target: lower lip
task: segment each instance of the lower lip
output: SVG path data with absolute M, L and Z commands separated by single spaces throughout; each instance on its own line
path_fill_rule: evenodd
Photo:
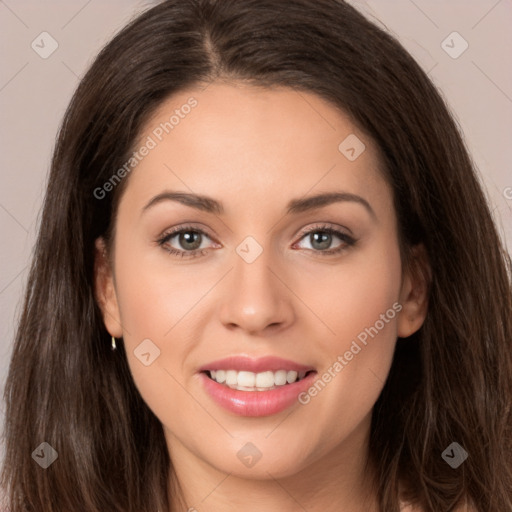
M 317 373 L 313 371 L 300 381 L 282 386 L 276 388 L 268 391 L 240 391 L 218 383 L 210 378 L 204 373 L 200 373 L 204 388 L 208 394 L 218 405 L 231 412 L 241 416 L 249 416 L 256 417 L 272 415 L 283 411 L 289 407 L 295 402 L 298 402 L 298 395 L 310 387 Z

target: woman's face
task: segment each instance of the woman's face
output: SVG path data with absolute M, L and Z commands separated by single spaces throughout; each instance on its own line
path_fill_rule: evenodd
M 415 282 L 402 272 L 392 191 L 381 175 L 376 147 L 350 120 L 316 95 L 284 88 L 269 89 L 214 83 L 203 89 L 198 88 L 180 92 L 162 104 L 145 128 L 136 147 L 139 163 L 129 174 L 128 184 L 119 204 L 114 245 L 113 272 L 96 273 L 106 325 L 112 335 L 123 338 L 132 375 L 140 394 L 162 423 L 172 459 L 237 475 L 258 478 L 290 476 L 330 461 L 352 460 L 364 454 L 373 406 L 388 375 L 397 336 L 407 337 L 420 327 L 426 310 L 415 289 Z M 220 382 L 214 382 L 205 370 L 212 370 Z

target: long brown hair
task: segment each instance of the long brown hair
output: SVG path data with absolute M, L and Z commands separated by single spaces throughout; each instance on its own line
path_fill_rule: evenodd
M 457 503 L 468 501 L 480 512 L 512 510 L 512 317 L 511 262 L 498 235 L 465 144 L 439 93 L 419 66 L 393 37 L 375 26 L 342 0 L 168 0 L 145 12 L 123 29 L 100 53 L 81 82 L 67 110 L 57 140 L 21 318 L 17 332 L 6 385 L 5 458 L 1 480 L 11 511 L 50 512 L 151 512 L 169 510 L 167 487 L 173 472 L 160 422 L 145 404 L 133 383 L 122 342 L 114 354 L 94 294 L 94 239 L 112 232 L 118 202 L 128 177 L 101 200 L 94 193 L 128 160 L 145 121 L 162 101 L 179 90 L 218 79 L 235 80 L 266 87 L 284 86 L 317 94 L 344 111 L 380 148 L 385 176 L 393 188 L 403 263 L 409 265 L 412 246 L 421 242 L 426 247 L 432 272 L 427 319 L 421 329 L 409 338 L 398 340 L 390 375 L 374 408 L 371 432 L 371 454 L 378 470 L 378 492 L 381 512 L 398 512 L 398 483 L 408 491 L 407 496 L 428 512 L 452 511 Z M 44 471 L 30 455 L 44 441 L 58 451 L 58 460 Z M 468 458 L 455 470 L 440 455 L 454 441 L 468 453 Z

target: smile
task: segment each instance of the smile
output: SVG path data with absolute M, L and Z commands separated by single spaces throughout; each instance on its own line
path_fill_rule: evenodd
M 299 372 L 292 370 L 288 371 L 283 369 L 274 372 L 270 370 L 258 373 L 247 371 L 227 370 L 212 370 L 205 372 L 211 379 L 232 389 L 236 389 L 242 391 L 268 391 L 281 386 L 292 384 L 301 380 L 310 372 L 303 371 Z
M 282 412 L 298 402 L 298 395 L 306 390 L 312 383 L 317 373 L 313 367 L 288 360 L 271 356 L 255 359 L 245 356 L 232 356 L 224 359 L 211 362 L 199 368 L 199 376 L 206 395 L 217 405 L 223 409 L 239 416 L 250 416 L 255 417 L 266 416 Z

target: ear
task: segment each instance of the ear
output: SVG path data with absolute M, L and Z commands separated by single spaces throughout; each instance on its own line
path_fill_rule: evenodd
M 418 244 L 412 248 L 412 252 L 410 264 L 403 277 L 399 302 L 402 306 L 397 322 L 397 333 L 399 337 L 405 338 L 411 335 L 420 329 L 426 317 L 428 309 L 429 292 L 432 274 L 428 258 L 427 252 L 423 244 Z
M 114 283 L 113 273 L 107 252 L 105 240 L 101 237 L 95 240 L 95 257 L 94 272 L 95 296 L 102 313 L 105 326 L 110 335 L 118 338 L 122 337 L 123 332 L 116 293 Z

